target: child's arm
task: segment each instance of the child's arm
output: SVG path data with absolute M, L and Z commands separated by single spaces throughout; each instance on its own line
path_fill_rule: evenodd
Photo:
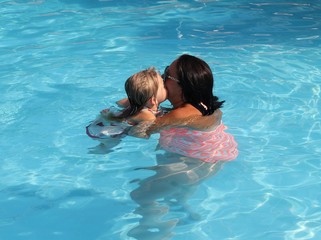
M 117 107 L 125 108 L 129 107 L 129 103 L 128 98 L 126 98 L 116 101 L 116 104 L 119 106 Z M 105 116 L 109 114 L 110 114 L 110 108 L 105 109 L 101 110 L 101 112 L 100 113 Z
M 125 99 L 122 99 L 116 102 L 116 103 L 119 107 L 126 108 L 130 105 L 129 104 L 128 98 L 123 98 Z
M 133 116 L 126 119 L 129 124 L 136 125 L 142 122 L 147 121 L 154 121 L 156 118 L 156 116 L 151 112 L 146 109 L 143 109 L 138 113 Z M 121 121 L 126 120 L 124 119 L 115 117 L 115 113 L 110 111 L 109 109 L 105 109 L 100 112 L 104 119 L 108 121 Z
M 111 111 L 110 109 L 105 109 L 100 112 L 100 113 L 103 118 L 107 121 L 115 121 L 120 122 L 124 120 L 125 119 L 119 118 L 118 118 L 114 115 L 116 114 L 115 111 Z

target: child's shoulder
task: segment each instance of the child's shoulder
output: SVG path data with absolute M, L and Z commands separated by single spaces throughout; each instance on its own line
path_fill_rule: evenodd
M 148 109 L 144 109 L 142 110 L 138 113 L 136 115 L 132 116 L 128 119 L 131 122 L 133 122 L 137 124 L 144 121 L 154 121 L 156 118 L 155 114 L 151 111 L 148 110 Z

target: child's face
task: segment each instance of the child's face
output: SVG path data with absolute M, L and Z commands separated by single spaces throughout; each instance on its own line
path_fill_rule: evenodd
M 158 102 L 159 103 L 164 102 L 167 98 L 167 91 L 164 85 L 164 82 L 160 74 L 159 73 L 157 77 L 158 81 L 158 89 L 156 98 Z

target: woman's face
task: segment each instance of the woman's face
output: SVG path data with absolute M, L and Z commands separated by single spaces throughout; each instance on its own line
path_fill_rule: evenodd
M 167 98 L 172 104 L 175 108 L 175 103 L 181 103 L 183 100 L 182 89 L 178 82 L 179 81 L 178 78 L 176 70 L 176 59 L 170 66 L 166 68 L 164 73 L 163 75 L 165 86 L 167 90 Z
M 164 82 L 160 74 L 159 73 L 157 78 L 158 82 L 158 88 L 156 98 L 158 103 L 164 102 L 167 98 L 167 91 L 164 85 Z

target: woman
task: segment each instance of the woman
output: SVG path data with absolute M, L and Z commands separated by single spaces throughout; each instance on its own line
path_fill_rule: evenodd
M 163 78 L 167 92 L 167 99 L 171 102 L 173 109 L 162 117 L 158 117 L 154 123 L 148 127 L 146 131 L 147 135 L 152 133 L 159 132 L 160 136 L 159 143 L 162 148 L 170 152 L 177 153 L 184 156 L 199 159 L 206 162 L 212 162 L 232 160 L 236 158 L 238 154 L 237 145 L 232 135 L 224 132 L 226 128 L 222 122 L 222 113 L 220 109 L 225 101 L 219 101 L 218 97 L 214 96 L 212 92 L 214 81 L 212 72 L 208 64 L 204 61 L 196 57 L 185 54 L 183 54 L 164 70 Z M 142 136 L 143 123 L 140 127 L 130 130 L 130 134 Z
M 131 134 L 135 129 L 134 136 L 160 132 L 159 146 L 168 151 L 156 154 L 157 165 L 150 167 L 137 168 L 137 170 L 151 170 L 155 172 L 152 176 L 137 181 L 138 187 L 131 192 L 131 197 L 139 206 L 134 212 L 140 215 L 139 224 L 129 231 L 128 235 L 137 239 L 169 239 L 174 233 L 173 228 L 180 222 L 181 226 L 184 222 L 197 221 L 203 216 L 198 215 L 188 204 L 188 200 L 197 188 L 201 182 L 216 174 L 221 168 L 225 161 L 234 159 L 237 155 L 237 145 L 232 136 L 224 132 L 225 127 L 222 122 L 222 113 L 220 109 L 224 103 L 212 94 L 213 84 L 213 75 L 209 66 L 201 59 L 186 54 L 181 56 L 165 69 L 163 78 L 167 92 L 167 97 L 173 106 L 172 110 L 161 117 L 157 117 L 153 123 L 147 122 L 132 127 Z

